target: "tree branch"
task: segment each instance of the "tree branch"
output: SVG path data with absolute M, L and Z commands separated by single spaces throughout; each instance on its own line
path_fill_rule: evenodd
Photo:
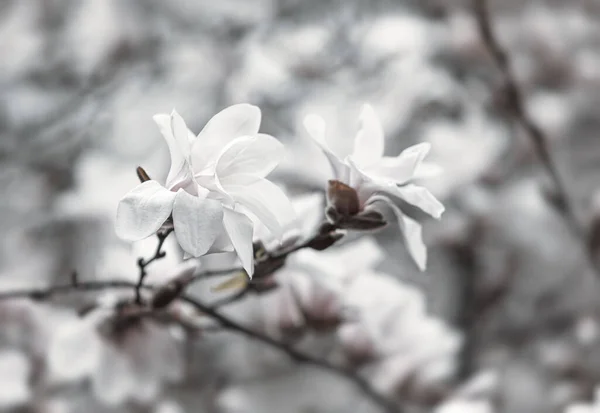
M 523 94 L 518 84 L 510 65 L 510 61 L 507 53 L 499 43 L 492 28 L 491 19 L 487 0 L 473 0 L 473 9 L 481 37 L 495 64 L 502 75 L 508 106 L 517 123 L 523 127 L 530 139 L 542 165 L 551 179 L 554 186 L 554 202 L 562 214 L 566 222 L 575 235 L 580 238 L 585 238 L 585 232 L 578 219 L 567 189 L 560 175 L 558 167 L 552 155 L 549 141 L 542 129 L 530 118 L 525 107 Z
M 252 330 L 240 324 L 219 312 L 212 307 L 188 295 L 181 295 L 180 300 L 189 304 L 205 315 L 220 323 L 225 329 L 258 341 L 286 354 L 296 362 L 314 366 L 350 381 L 370 399 L 384 410 L 391 413 L 402 413 L 401 408 L 394 402 L 375 391 L 368 382 L 350 370 L 332 364 L 324 360 L 316 358 L 298 351 L 268 336 Z M 141 285 L 137 283 L 115 280 L 107 281 L 92 281 L 41 288 L 28 289 L 0 292 L 0 300 L 20 298 L 29 298 L 37 300 L 49 298 L 53 296 L 86 291 L 101 291 L 111 289 L 134 289 L 135 293 L 142 289 L 153 289 L 153 287 Z

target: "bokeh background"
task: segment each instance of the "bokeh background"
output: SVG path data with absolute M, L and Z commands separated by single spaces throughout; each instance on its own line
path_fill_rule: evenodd
M 494 372 L 494 387 L 486 396 L 499 412 L 560 412 L 573 403 L 592 400 L 600 377 L 599 283 L 584 247 L 549 201 L 550 183 L 524 131 L 512 120 L 500 74 L 481 41 L 469 1 L 315 0 L 0 0 L 0 286 L 4 290 L 66 282 L 75 269 L 82 279 L 108 278 L 127 272 L 134 278 L 136 253 L 153 249 L 125 244 L 114 236 L 113 221 L 118 200 L 137 183 L 135 167 L 142 164 L 153 178 L 164 179 L 168 169 L 168 152 L 151 115 L 176 108 L 196 133 L 214 113 L 231 104 L 247 101 L 263 109 L 262 130 L 286 142 L 291 154 L 273 176 L 293 195 L 321 189 L 318 151 L 304 144 L 301 121 L 307 113 L 318 112 L 330 121 L 335 135 L 352 137 L 360 104 L 370 101 L 382 121 L 387 137 L 386 152 L 392 156 L 411 144 L 428 141 L 434 146 L 429 159 L 443 166 L 444 173 L 427 184 L 448 208 L 441 221 L 425 222 L 425 240 L 429 247 L 429 271 L 419 274 L 399 241 L 386 229 L 377 239 L 388 256 L 377 268 L 423 291 L 429 312 L 460 330 L 468 344 L 458 358 L 457 382 L 481 372 Z M 185 345 L 186 374 L 153 394 L 149 401 L 108 406 L 98 401 L 85 383 L 50 385 L 43 379 L 47 338 L 84 303 L 80 299 L 64 298 L 51 304 L 22 301 L 0 304 L 0 409 L 22 412 L 262 412 L 336 412 L 373 411 L 347 383 L 310 368 L 294 365 L 272 351 L 233 335 L 207 334 Z M 508 52 L 530 115 L 546 134 L 579 219 L 590 230 L 600 215 L 600 1 L 519 1 L 491 0 L 492 22 L 499 39 Z M 237 315 L 251 320 L 253 312 L 241 306 Z M 419 405 L 414 411 L 430 411 L 434 406 Z M 315 354 L 329 351 L 322 342 Z

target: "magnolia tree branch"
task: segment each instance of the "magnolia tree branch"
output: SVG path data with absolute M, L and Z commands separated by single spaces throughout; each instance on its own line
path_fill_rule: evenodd
M 89 291 L 99 291 L 113 289 L 133 289 L 135 303 L 140 306 L 140 314 L 147 315 L 160 310 L 175 300 L 180 300 L 192 306 L 204 315 L 216 321 L 225 329 L 263 343 L 286 354 L 294 361 L 322 369 L 351 382 L 367 397 L 386 412 L 401 413 L 402 409 L 392 400 L 377 392 L 368 382 L 352 370 L 332 364 L 324 359 L 320 359 L 298 351 L 290 346 L 261 333 L 251 330 L 219 312 L 218 308 L 242 299 L 252 289 L 251 285 L 230 297 L 210 305 L 206 304 L 191 296 L 184 294 L 185 287 L 193 280 L 229 273 L 237 270 L 229 270 L 201 273 L 187 280 L 183 284 L 172 286 L 172 282 L 156 287 L 143 285 L 146 274 L 146 268 L 153 262 L 167 256 L 162 248 L 167 237 L 172 231 L 168 230 L 157 234 L 158 244 L 153 256 L 148 259 L 139 258 L 140 277 L 136 283 L 116 280 L 104 281 L 71 282 L 70 284 L 47 287 L 0 292 L 0 300 L 27 298 L 38 300 L 48 299 L 57 295 Z M 254 276 L 265 277 L 282 267 L 287 256 L 303 248 L 325 249 L 332 245 L 341 237 L 335 226 L 324 223 L 315 234 L 304 241 L 293 246 L 270 253 L 263 251 L 257 261 L 258 272 Z M 149 290 L 155 293 L 148 307 L 141 298 L 141 290 Z M 167 295 L 160 306 L 155 306 L 156 298 L 161 292 Z
M 541 162 L 552 181 L 554 187 L 550 197 L 552 202 L 572 232 L 581 242 L 585 260 L 600 278 L 600 261 L 594 257 L 597 244 L 593 238 L 597 235 L 594 230 L 587 230 L 577 217 L 576 208 L 571 200 L 567 189 L 560 175 L 558 167 L 552 155 L 549 140 L 541 128 L 530 118 L 525 107 L 523 94 L 512 71 L 508 55 L 497 39 L 492 28 L 491 19 L 487 0 L 473 0 L 473 7 L 480 35 L 492 58 L 502 75 L 509 108 L 517 123 L 526 131 Z
M 216 321 L 225 329 L 258 341 L 286 354 L 296 362 L 314 366 L 350 381 L 366 396 L 385 411 L 389 412 L 401 413 L 402 409 L 393 401 L 380 394 L 365 380 L 352 371 L 298 351 L 289 346 L 261 333 L 252 330 L 238 323 L 232 319 L 222 314 L 209 305 L 203 303 L 199 300 L 188 295 L 183 295 L 178 298 L 187 303 L 205 315 Z M 153 289 L 148 286 L 138 287 L 138 283 L 114 280 L 112 281 L 95 281 L 53 286 L 45 288 L 18 290 L 0 293 L 0 300 L 23 298 L 29 298 L 37 300 L 47 299 L 57 295 L 89 291 L 100 291 L 112 289 L 145 289 Z
M 509 108 L 516 121 L 526 132 L 543 166 L 551 179 L 554 186 L 553 191 L 553 203 L 557 206 L 573 233 L 580 237 L 585 237 L 585 232 L 580 224 L 566 187 L 560 175 L 558 167 L 553 157 L 548 138 L 540 127 L 530 118 L 525 107 L 525 100 L 510 64 L 510 60 L 508 54 L 500 44 L 493 30 L 487 0 L 473 0 L 473 7 L 480 35 L 495 64 L 502 75 L 505 93 Z

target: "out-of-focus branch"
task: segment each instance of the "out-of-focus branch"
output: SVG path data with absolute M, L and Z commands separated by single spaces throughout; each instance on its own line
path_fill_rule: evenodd
M 481 37 L 493 60 L 502 75 L 504 89 L 509 109 L 516 120 L 526 132 L 530 139 L 534 149 L 552 181 L 553 187 L 553 201 L 562 214 L 565 220 L 575 235 L 581 238 L 585 238 L 585 232 L 578 219 L 566 187 L 560 175 L 558 167 L 553 157 L 549 141 L 542 129 L 530 118 L 525 107 L 523 95 L 511 67 L 508 55 L 497 39 L 492 28 L 491 19 L 488 8 L 488 0 L 473 0 L 473 8 Z
M 376 404 L 387 412 L 401 413 L 402 410 L 396 403 L 375 391 L 368 382 L 354 372 L 332 364 L 325 360 L 319 359 L 295 350 L 289 346 L 261 333 L 249 329 L 217 311 L 210 305 L 204 303 L 188 295 L 183 295 L 178 298 L 189 304 L 202 313 L 216 321 L 224 328 L 228 330 L 258 341 L 273 348 L 283 352 L 296 362 L 314 366 L 330 372 L 351 382 Z M 57 295 L 89 291 L 101 291 L 115 289 L 149 289 L 153 287 L 145 286 L 138 287 L 138 283 L 114 280 L 106 281 L 81 282 L 73 284 L 60 285 L 36 289 L 28 289 L 0 292 L 0 300 L 20 298 L 45 299 Z
M 502 75 L 509 108 L 518 124 L 522 126 L 531 140 L 534 149 L 552 181 L 554 188 L 550 196 L 552 202 L 572 232 L 581 242 L 584 257 L 590 267 L 595 271 L 596 275 L 600 277 L 600 260 L 595 258 L 598 242 L 593 238 L 597 236 L 597 229 L 587 230 L 577 217 L 577 213 L 566 187 L 560 175 L 558 167 L 553 157 L 548 138 L 542 130 L 529 116 L 525 108 L 523 94 L 520 89 L 510 65 L 509 57 L 498 41 L 492 29 L 487 0 L 473 0 L 473 7 L 481 37 L 489 52 Z

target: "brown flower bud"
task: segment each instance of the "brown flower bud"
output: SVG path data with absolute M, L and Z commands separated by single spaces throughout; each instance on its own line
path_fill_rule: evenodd
M 329 203 L 340 215 L 345 217 L 354 215 L 358 213 L 360 209 L 360 205 L 357 193 L 355 189 L 337 180 L 329 180 L 327 195 Z
M 139 165 L 136 169 L 136 172 L 139 179 L 141 183 L 151 180 L 151 179 L 144 169 L 140 166 Z

